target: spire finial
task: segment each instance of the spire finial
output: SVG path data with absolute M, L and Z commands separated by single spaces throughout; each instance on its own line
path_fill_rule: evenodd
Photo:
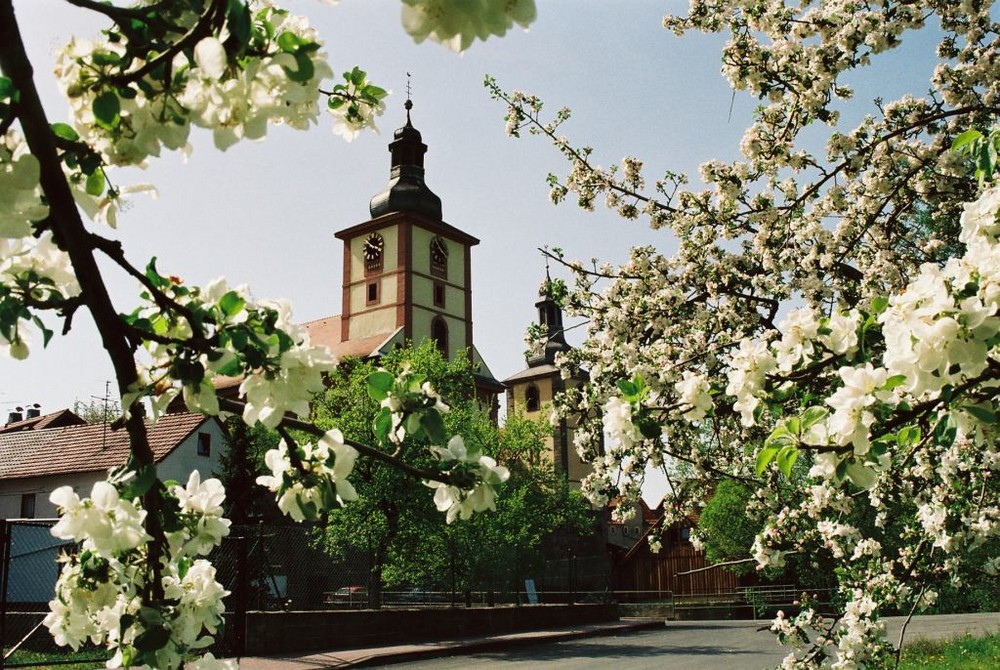
M 406 88 L 407 98 L 404 106 L 406 110 L 407 116 L 407 124 L 410 125 L 411 124 L 410 115 L 410 110 L 412 109 L 413 105 L 411 97 L 412 90 L 411 85 L 411 72 L 406 72 L 407 79 Z

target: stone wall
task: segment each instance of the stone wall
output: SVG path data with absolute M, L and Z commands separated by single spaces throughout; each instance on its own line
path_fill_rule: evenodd
M 580 605 L 543 605 L 458 609 L 407 609 L 344 611 L 250 612 L 247 616 L 247 655 L 264 655 L 290 652 L 328 650 L 450 639 L 613 621 L 619 619 L 615 605 L 584 604 Z

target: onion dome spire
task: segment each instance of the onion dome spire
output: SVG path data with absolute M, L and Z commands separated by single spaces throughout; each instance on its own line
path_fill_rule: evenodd
M 394 132 L 394 140 L 388 145 L 391 158 L 390 179 L 385 189 L 372 198 L 370 204 L 370 212 L 373 219 L 392 212 L 407 212 L 420 214 L 439 221 L 443 219 L 442 212 L 441 199 L 428 188 L 424 180 L 424 155 L 428 148 L 422 141 L 421 134 L 412 124 L 410 114 L 413 104 L 408 95 L 404 106 L 406 110 L 406 124 Z

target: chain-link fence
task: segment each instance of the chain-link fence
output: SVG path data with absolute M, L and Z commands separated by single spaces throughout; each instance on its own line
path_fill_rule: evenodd
M 58 556 L 63 552 L 76 551 L 76 545 L 52 537 L 50 530 L 55 520 L 0 520 L 0 619 L 0 637 L 4 654 L 0 660 L 0 668 L 29 667 L 74 662 L 88 662 L 101 663 L 108 658 L 107 650 L 91 645 L 86 646 L 74 652 L 58 647 L 42 622 L 48 611 L 59 569 Z
M 347 549 L 336 559 L 322 550 L 316 528 L 301 525 L 233 526 L 229 535 L 210 557 L 217 571 L 216 578 L 231 593 L 226 599 L 226 625 L 213 650 L 217 656 L 238 656 L 245 648 L 245 613 L 251 611 L 288 611 L 367 608 L 374 603 L 369 598 L 370 561 L 366 551 Z M 76 545 L 52 537 L 50 531 L 55 520 L 1 520 L 0 567 L 0 634 L 4 643 L 0 669 L 86 661 L 100 665 L 107 657 L 106 649 L 90 646 L 73 653 L 56 646 L 43 622 L 59 571 L 58 555 L 78 550 Z M 536 573 L 523 575 L 521 583 L 530 577 L 531 587 L 463 592 L 428 584 L 381 591 L 381 602 L 385 607 L 429 608 L 515 604 L 584 602 L 604 602 L 610 598 L 610 575 L 607 556 L 562 555 L 567 557 L 544 561 Z
M 233 526 L 229 535 L 210 557 L 217 570 L 217 579 L 231 594 L 226 600 L 226 626 L 214 650 L 217 654 L 234 655 L 244 648 L 242 617 L 246 611 L 312 610 L 338 606 L 359 607 L 367 604 L 367 599 L 350 590 L 367 584 L 369 565 L 365 552 L 348 552 L 337 561 L 318 548 L 313 528 L 297 526 Z M 52 537 L 50 530 L 56 520 L 0 520 L 0 636 L 3 646 L 0 668 L 29 667 L 67 662 L 102 662 L 108 657 L 105 649 L 88 645 L 75 653 L 57 646 L 42 623 L 52 597 L 59 570 L 58 555 L 76 551 L 78 546 Z M 346 600 L 339 597 L 345 588 L 349 591 Z

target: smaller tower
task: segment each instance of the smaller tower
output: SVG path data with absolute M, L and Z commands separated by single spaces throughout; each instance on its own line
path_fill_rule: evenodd
M 508 413 L 517 411 L 530 419 L 540 419 L 547 420 L 554 396 L 572 386 L 579 386 L 585 379 L 580 377 L 564 380 L 555 364 L 556 354 L 572 349 L 565 339 L 562 310 L 553 298 L 552 283 L 547 266 L 546 276 L 539 289 L 539 298 L 535 305 L 538 311 L 538 323 L 546 333 L 546 342 L 544 348 L 526 356 L 527 368 L 505 380 Z M 563 474 L 571 485 L 578 487 L 583 478 L 592 471 L 591 466 L 581 460 L 576 451 L 573 441 L 574 426 L 563 419 L 554 428 L 554 435 L 547 439 L 549 446 L 547 456 L 553 463 L 557 471 Z

